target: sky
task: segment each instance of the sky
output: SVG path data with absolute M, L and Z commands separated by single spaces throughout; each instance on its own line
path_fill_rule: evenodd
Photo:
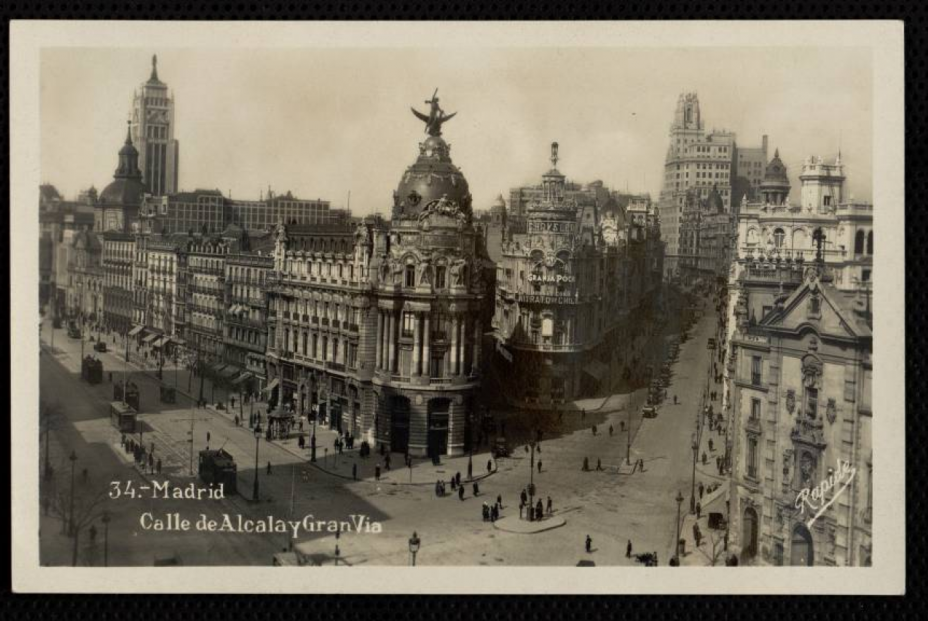
M 550 142 L 560 143 L 559 169 L 571 180 L 584 183 L 598 179 L 615 189 L 659 195 L 669 129 L 680 92 L 697 92 L 705 127 L 735 131 L 740 147 L 759 146 L 763 133 L 769 135 L 769 157 L 778 147 L 797 195 L 801 163 L 809 154 L 831 159 L 841 150 L 849 195 L 862 202 L 872 199 L 872 59 L 867 48 L 696 47 L 692 48 L 244 49 L 43 48 L 40 81 L 41 177 L 70 199 L 92 184 L 101 190 L 111 181 L 125 134 L 134 89 L 149 78 L 152 54 L 158 54 L 158 73 L 175 97 L 175 136 L 180 142 L 180 186 L 181 190 L 215 189 L 239 199 L 257 199 L 266 188 L 308 199 L 322 198 L 341 208 L 349 202 L 353 214 L 390 213 L 393 192 L 407 166 L 414 163 L 425 126 L 410 113 L 410 105 L 424 111 L 436 86 L 443 110 L 459 114 L 442 128 L 453 159 L 468 180 L 476 209 L 488 208 L 500 192 L 508 199 L 509 188 L 538 182 L 549 166 Z

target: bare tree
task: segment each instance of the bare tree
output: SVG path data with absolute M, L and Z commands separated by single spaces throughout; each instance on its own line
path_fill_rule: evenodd
M 707 536 L 704 539 L 706 545 L 697 547 L 698 551 L 703 554 L 709 562 L 710 566 L 715 566 L 723 563 L 725 555 L 725 541 L 724 536 L 719 536 L 717 531 L 710 529 Z
M 52 513 L 62 521 L 62 530 L 73 539 L 72 552 L 72 566 L 76 566 L 78 561 L 78 547 L 81 530 L 89 526 L 103 515 L 102 506 L 108 498 L 108 486 L 80 481 L 64 481 L 65 477 L 59 477 L 60 481 L 48 493 L 47 502 Z M 67 532 L 69 526 L 71 532 Z
M 53 473 L 50 461 L 50 433 L 59 428 L 63 421 L 63 413 L 59 402 L 55 400 L 40 399 L 40 434 L 44 436 L 45 449 L 44 468 L 44 475 L 46 479 L 50 479 Z

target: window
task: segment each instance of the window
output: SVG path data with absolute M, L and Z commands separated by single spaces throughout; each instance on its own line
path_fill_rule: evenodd
M 874 242 L 873 237 L 873 231 L 870 231 L 867 235 L 867 245 L 866 254 L 873 255 L 873 246 Z
M 762 358 L 759 356 L 753 356 L 751 366 L 751 381 L 752 385 L 758 386 L 761 384 L 762 376 Z
M 437 266 L 435 274 L 435 289 L 444 289 L 446 286 L 446 266 Z
M 864 253 L 864 247 L 865 233 L 861 230 L 857 230 L 855 237 L 855 243 L 854 250 L 855 254 L 859 255 Z
M 338 359 L 339 341 L 338 339 L 333 339 L 332 344 L 332 361 L 336 363 Z
M 785 237 L 785 233 L 783 229 L 777 228 L 774 232 L 774 243 L 776 248 L 782 248 Z
M 823 202 L 824 206 L 830 206 L 832 197 L 829 195 L 827 195 L 823 197 Z
M 747 470 L 746 474 L 748 478 L 757 479 L 757 438 L 751 435 L 747 440 L 747 455 L 746 466 Z
M 318 335 L 313 333 L 312 337 L 312 341 L 311 358 L 317 358 L 318 340 Z
M 407 265 L 405 268 L 405 286 L 410 288 L 415 287 L 415 265 Z
M 415 325 L 415 317 L 414 313 L 405 312 L 407 313 L 403 313 L 403 317 L 402 336 L 407 337 L 412 337 L 414 333 Z
M 761 403 L 760 399 L 752 398 L 751 403 L 751 407 L 750 418 L 755 421 L 759 420 L 761 412 Z

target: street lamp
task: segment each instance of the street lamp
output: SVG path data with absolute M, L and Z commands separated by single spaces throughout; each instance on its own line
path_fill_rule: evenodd
M 692 479 L 690 503 L 690 513 L 694 515 L 696 511 L 695 488 L 695 472 L 698 448 L 699 448 L 695 432 L 692 437 L 693 462 L 692 471 Z
M 414 566 L 416 565 L 416 556 L 418 551 L 420 547 L 421 541 L 416 532 L 414 531 L 408 542 L 409 551 L 411 555 L 411 565 Z
M 337 530 L 335 536 L 336 540 L 335 551 L 335 564 L 337 567 L 339 561 L 340 553 L 340 549 L 338 544 L 340 536 L 340 530 Z
M 71 461 L 71 479 L 70 500 L 70 504 L 68 518 L 68 532 L 70 536 L 74 536 L 74 522 L 73 518 L 74 512 L 74 484 L 75 466 L 77 459 L 76 453 L 73 449 L 68 459 Z
M 102 521 L 104 525 L 104 567 L 108 567 L 108 526 L 111 520 L 110 516 L 108 512 L 104 512 L 102 517 Z
M 254 430 L 254 434 L 256 442 L 255 462 L 255 466 L 253 490 L 253 501 L 257 502 L 259 497 L 259 482 L 258 477 L 259 469 L 259 444 L 261 432 L 261 428 L 260 423 L 256 423 Z
M 534 498 L 535 488 L 533 480 L 534 473 L 535 453 L 537 447 L 540 453 L 540 446 L 538 446 L 540 442 L 541 436 L 540 430 L 536 429 L 536 437 L 527 448 L 531 450 L 530 467 L 529 501 L 528 513 L 529 521 L 534 521 Z
M 677 559 L 677 563 L 679 564 L 681 525 L 681 506 L 684 499 L 682 492 L 678 490 L 678 493 L 675 499 L 678 505 L 677 520 L 677 534 L 675 544 L 675 558 Z
M 468 414 L 468 433 L 469 447 L 470 449 L 468 458 L 467 477 L 469 481 L 473 479 L 473 461 L 474 442 L 473 419 L 474 421 L 473 411 L 471 410 Z

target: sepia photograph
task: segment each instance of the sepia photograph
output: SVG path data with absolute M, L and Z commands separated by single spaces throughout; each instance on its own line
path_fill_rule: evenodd
M 94 39 L 87 33 L 20 22 L 32 91 L 28 112 L 25 172 L 13 187 L 28 233 L 13 252 L 14 286 L 26 299 L 14 346 L 23 352 L 22 425 L 13 428 L 14 470 L 23 474 L 12 495 L 34 590 L 68 590 L 37 579 L 48 571 L 96 591 L 112 576 L 185 575 L 185 568 L 225 568 L 257 589 L 284 590 L 274 575 L 301 576 L 285 584 L 343 584 L 365 571 L 404 569 L 448 585 L 448 570 L 505 581 L 543 570 L 548 585 L 563 576 L 660 575 L 664 591 L 685 590 L 728 568 L 722 591 L 756 590 L 760 572 L 787 567 L 784 578 L 841 589 L 837 568 L 862 570 L 847 583 L 902 590 L 904 538 L 904 434 L 901 174 L 881 171 L 901 167 L 901 25 L 871 23 L 794 31 L 779 44 L 756 23 L 708 45 L 720 24 L 681 24 L 677 41 L 642 24 L 617 45 L 609 26 L 573 26 L 553 41 L 548 27 L 342 24 L 315 41 L 298 35 L 325 25 L 254 26 L 250 37 L 220 44 L 225 27 L 189 24 L 180 32 L 134 23 L 139 36 Z M 899 91 L 881 95 L 881 75 L 900 80 Z M 627 584 L 594 587 L 602 593 L 650 589 Z M 352 28 L 379 36 L 353 42 Z M 900 65 L 880 74 L 887 57 Z

